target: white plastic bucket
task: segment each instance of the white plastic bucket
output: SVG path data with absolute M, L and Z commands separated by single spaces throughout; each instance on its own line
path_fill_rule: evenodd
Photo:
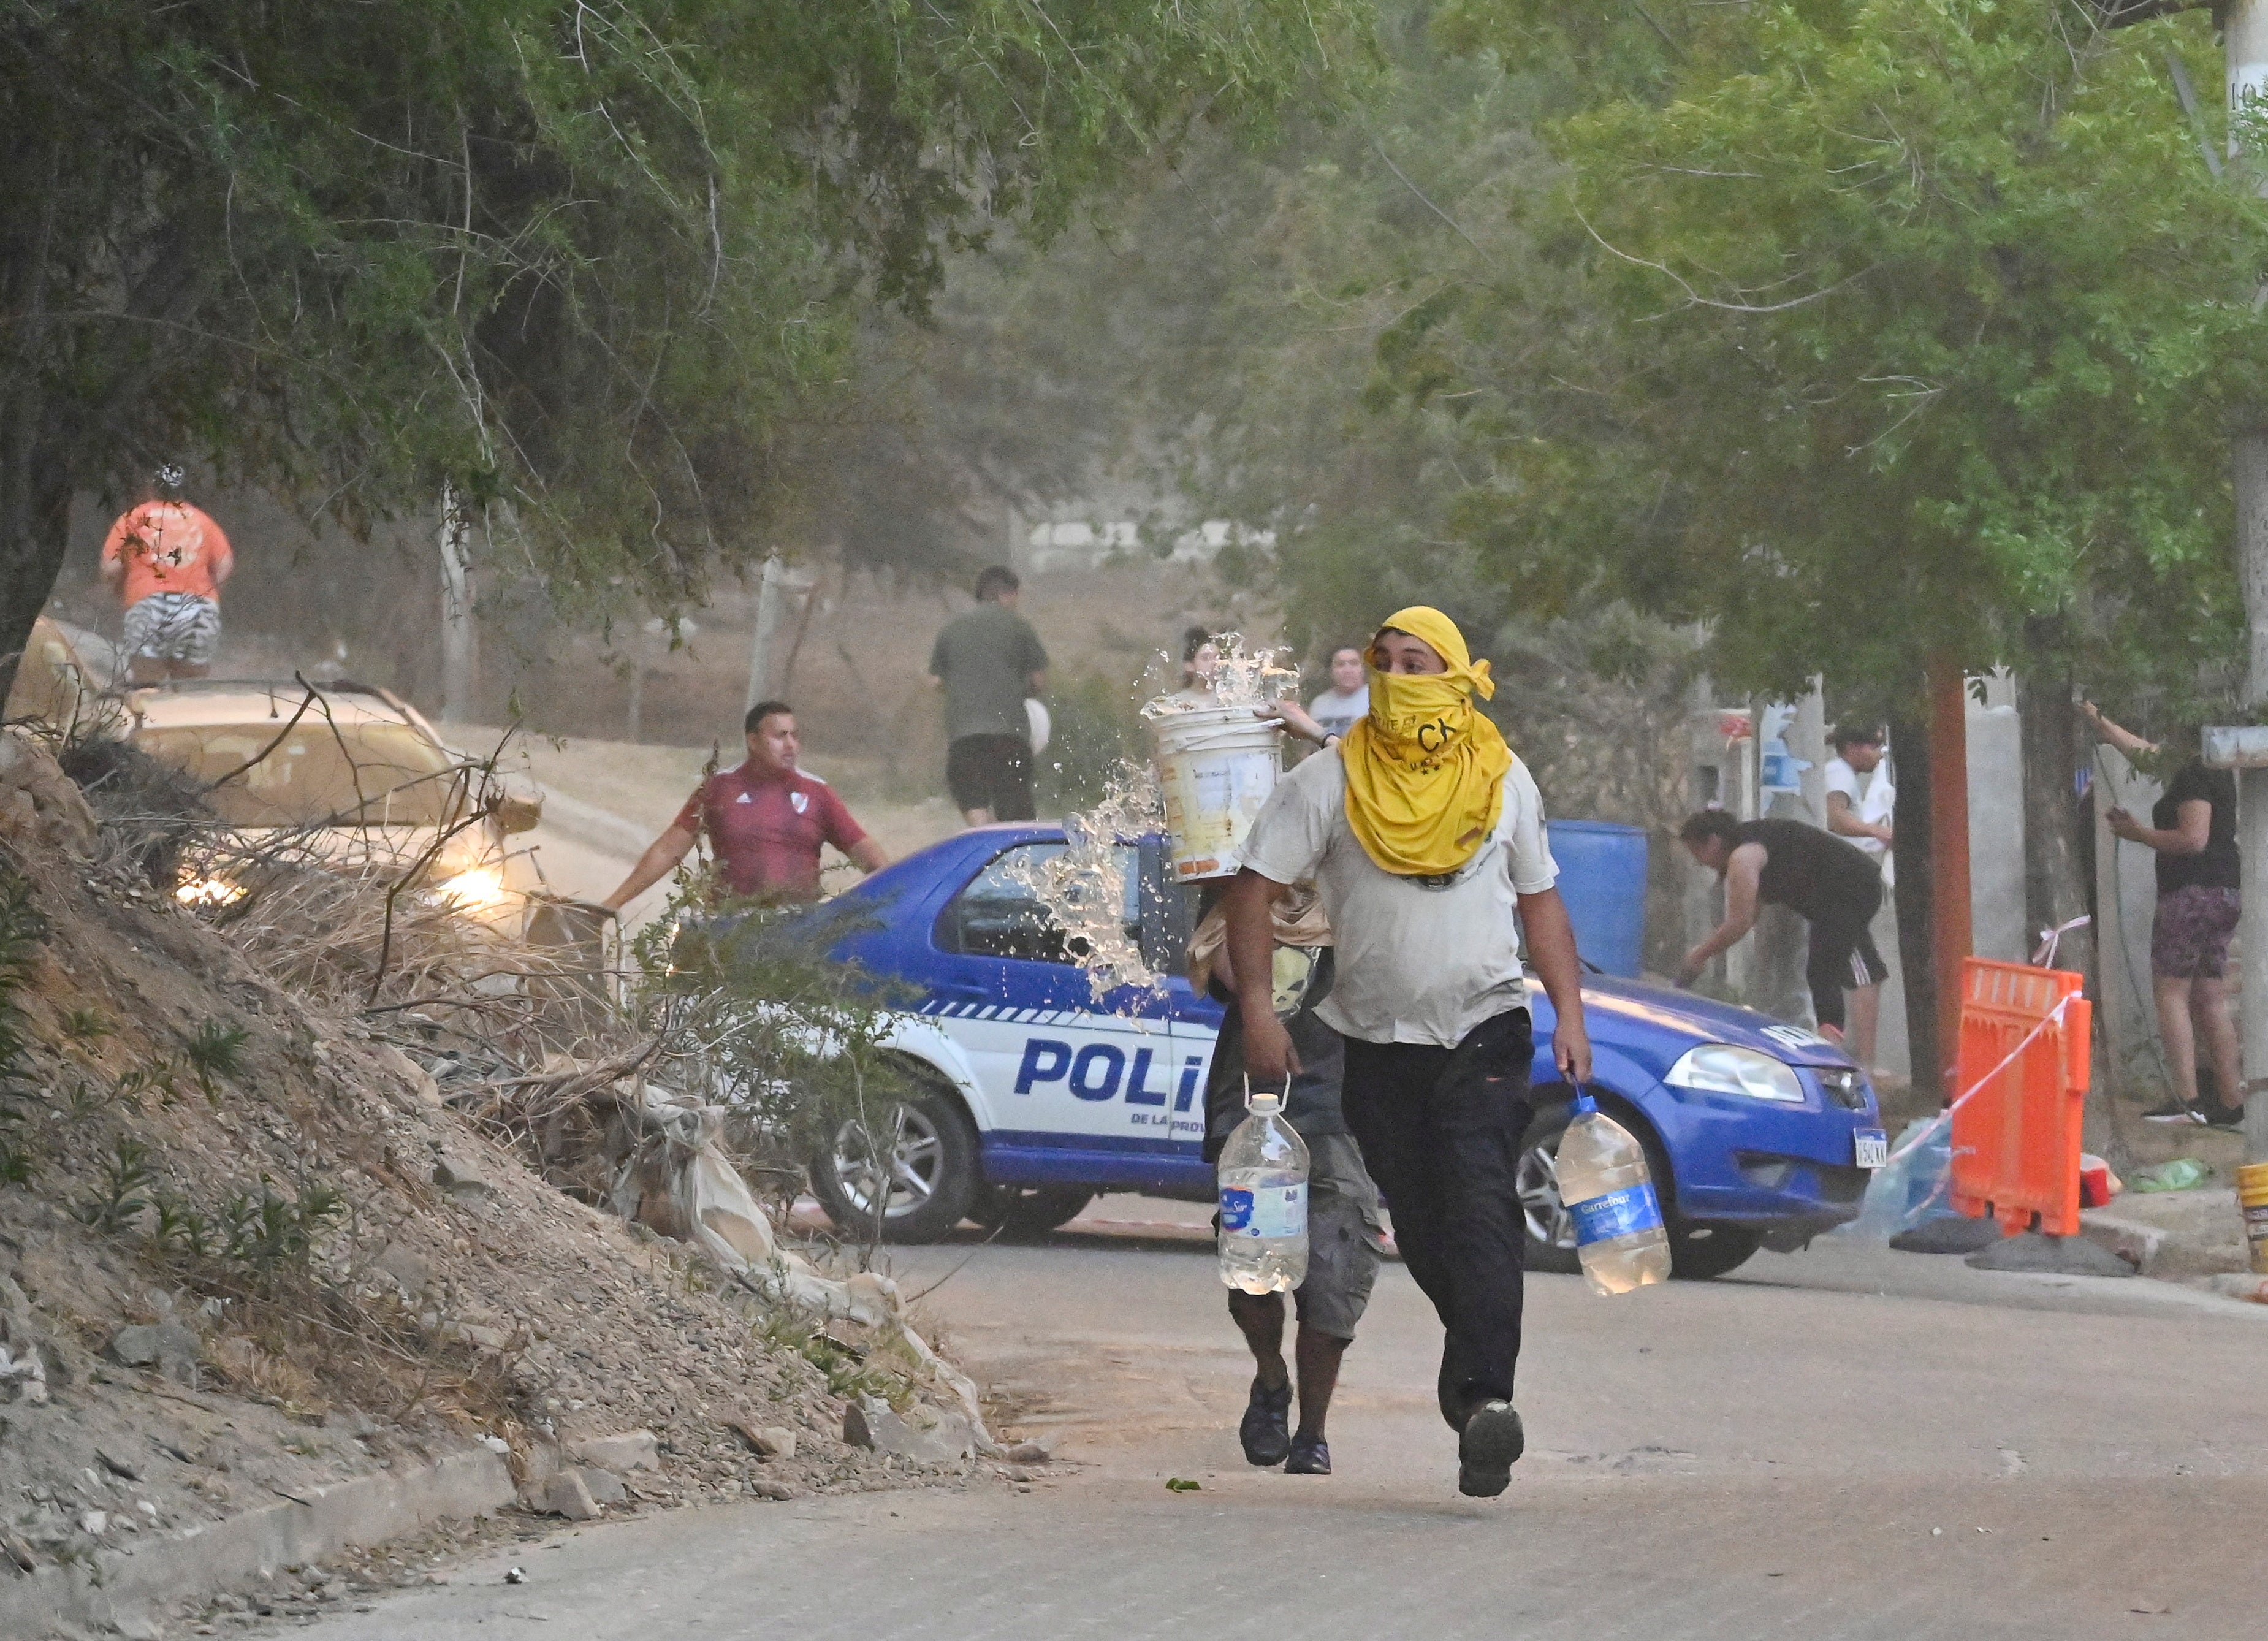
M 1241 844 L 1281 772 L 1278 728 L 1273 723 L 1256 717 L 1251 706 L 1232 706 L 1166 714 L 1153 721 L 1152 732 L 1174 874 L 1182 881 L 1232 875 L 1239 870 Z

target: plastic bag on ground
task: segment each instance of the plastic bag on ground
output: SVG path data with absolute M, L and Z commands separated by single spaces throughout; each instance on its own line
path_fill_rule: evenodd
M 1859 1217 L 1838 1228 L 1837 1234 L 1881 1243 L 1930 1219 L 1956 1216 L 1949 1203 L 1950 1114 L 1941 1112 L 1932 1117 L 1915 1120 L 1902 1131 L 1890 1149 L 1891 1162 L 1874 1174 L 1865 1195 Z
M 2188 1190 L 2202 1186 L 2211 1176 L 2211 1169 L 2198 1159 L 2183 1157 L 2137 1171 L 2127 1182 L 2127 1188 L 2136 1192 L 2148 1193 Z
M 803 1309 L 874 1328 L 886 1336 L 885 1347 L 900 1353 L 918 1373 L 926 1373 L 958 1402 L 980 1451 L 995 1451 L 975 1382 L 939 1356 L 903 1316 L 896 1284 L 876 1272 L 862 1272 L 841 1281 L 823 1277 L 799 1255 L 778 1245 L 769 1219 L 720 1145 L 724 1112 L 648 1084 L 637 1091 L 649 1136 L 621 1168 L 611 1203 L 620 1216 L 702 1247 L 725 1268 L 745 1273 L 760 1289 Z

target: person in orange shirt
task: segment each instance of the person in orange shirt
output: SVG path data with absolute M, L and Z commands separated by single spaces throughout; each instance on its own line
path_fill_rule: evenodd
M 233 571 L 233 554 L 225 534 L 210 517 L 184 499 L 185 471 L 169 461 L 155 474 L 152 496 L 117 519 L 104 541 L 101 578 L 125 605 L 123 642 L 132 682 L 142 685 L 208 675 L 220 633 L 218 591 Z

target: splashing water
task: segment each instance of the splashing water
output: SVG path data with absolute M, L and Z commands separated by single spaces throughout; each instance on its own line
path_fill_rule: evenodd
M 1263 647 L 1247 650 L 1242 634 L 1226 631 L 1210 640 L 1219 655 L 1208 689 L 1174 688 L 1154 698 L 1141 709 L 1145 721 L 1176 713 L 1233 706 L 1263 707 L 1298 692 L 1300 669 L 1285 659 L 1292 652 L 1286 648 Z M 1181 665 L 1161 651 L 1152 667 L 1168 678 L 1178 677 Z
M 1147 765 L 1123 759 L 1099 804 L 1064 817 L 1066 846 L 1060 851 L 1024 850 L 1005 869 L 1009 878 L 1042 904 L 1064 936 L 1065 954 L 1086 973 L 1095 1002 L 1123 988 L 1132 988 L 1162 1000 L 1167 978 L 1145 964 L 1139 942 L 1140 897 L 1136 850 L 1123 847 L 1162 825 L 1163 809 L 1154 775 Z M 1121 1011 L 1132 1012 L 1139 999 L 1128 998 Z
M 1011 879 L 1038 901 L 1064 935 L 1065 954 L 1086 973 L 1095 1002 L 1129 988 L 1116 1012 L 1134 1015 L 1145 997 L 1163 1001 L 1168 979 L 1145 962 L 1139 940 L 1140 891 L 1137 852 L 1122 845 L 1163 828 L 1165 810 L 1155 771 L 1146 761 L 1121 759 L 1100 803 L 1063 817 L 1067 846 L 1061 852 L 1022 851 L 1006 870 Z M 1212 641 L 1220 656 L 1208 690 L 1160 693 L 1140 710 L 1145 722 L 1180 712 L 1266 705 L 1298 691 L 1299 668 L 1279 659 L 1290 651 L 1271 647 L 1247 650 L 1241 633 L 1223 633 Z M 1178 677 L 1179 663 L 1160 651 L 1152 671 L 1162 663 L 1164 679 Z

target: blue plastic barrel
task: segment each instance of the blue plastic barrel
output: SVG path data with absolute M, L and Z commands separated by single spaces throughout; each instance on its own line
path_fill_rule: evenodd
M 1606 821 L 1551 820 L 1547 824 L 1549 845 L 1559 868 L 1558 887 L 1569 911 L 1580 955 L 1609 974 L 1635 978 L 1640 972 L 1644 947 L 1649 841 L 1643 828 Z

